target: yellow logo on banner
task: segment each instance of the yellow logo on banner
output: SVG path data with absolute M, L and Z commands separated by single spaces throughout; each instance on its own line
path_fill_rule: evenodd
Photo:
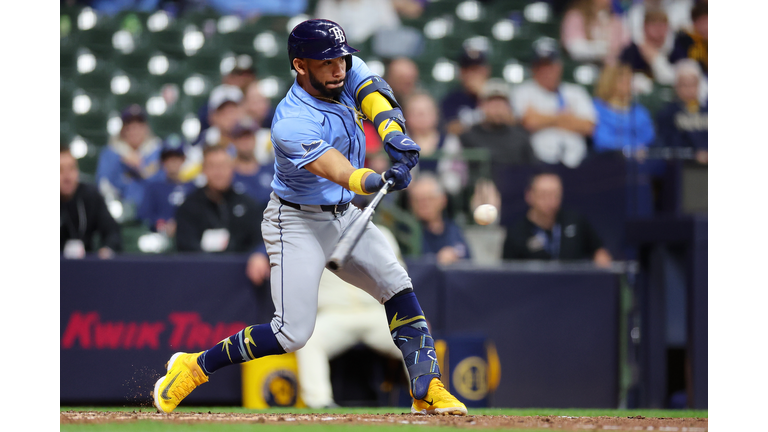
M 488 382 L 488 375 L 487 364 L 485 360 L 476 356 L 464 358 L 455 368 L 452 375 L 453 385 L 457 392 L 463 397 L 468 400 L 476 401 L 481 400 L 487 396 L 489 391 Z
M 282 369 L 275 371 L 266 377 L 263 387 L 264 399 L 269 406 L 274 406 L 283 407 L 295 405 L 298 391 L 298 382 L 292 371 Z

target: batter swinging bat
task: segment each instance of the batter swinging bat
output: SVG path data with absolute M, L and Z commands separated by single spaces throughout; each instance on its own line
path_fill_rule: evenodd
M 350 226 L 342 236 L 335 247 L 327 264 L 328 268 L 335 271 L 342 268 L 349 258 L 354 248 L 360 239 L 373 215 L 375 209 L 388 190 L 394 183 L 393 179 L 389 179 L 362 212 L 360 216 L 353 221 Z

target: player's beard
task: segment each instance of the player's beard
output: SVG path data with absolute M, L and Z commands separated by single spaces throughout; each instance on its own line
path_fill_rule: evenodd
M 338 88 L 329 89 L 322 83 L 315 78 L 311 71 L 308 72 L 310 83 L 314 89 L 316 89 L 321 95 L 325 97 L 334 99 L 338 97 L 342 92 L 344 88 L 343 82 Z

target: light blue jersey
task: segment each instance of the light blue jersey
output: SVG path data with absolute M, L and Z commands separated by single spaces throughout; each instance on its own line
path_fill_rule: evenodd
M 277 105 L 271 129 L 271 137 L 275 153 L 275 175 L 271 185 L 277 196 L 293 203 L 311 205 L 332 205 L 348 203 L 354 197 L 354 193 L 329 180 L 311 173 L 303 167 L 314 161 L 333 147 L 348 158 L 354 168 L 363 168 L 365 158 L 365 137 L 361 115 L 351 108 L 356 108 L 355 95 L 362 84 L 374 75 L 360 58 L 352 56 L 352 68 L 347 72 L 343 91 L 337 103 L 321 100 L 310 95 L 295 81 L 284 99 Z

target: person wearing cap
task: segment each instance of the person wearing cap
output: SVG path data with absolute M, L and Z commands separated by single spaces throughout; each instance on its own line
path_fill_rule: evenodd
M 464 48 L 459 58 L 459 75 L 461 83 L 461 87 L 449 92 L 441 102 L 441 112 L 443 125 L 448 132 L 458 135 L 480 121 L 480 112 L 476 109 L 480 92 L 492 72 L 487 62 L 487 54 L 481 50 Z
M 164 140 L 160 155 L 162 167 L 154 176 L 147 180 L 144 197 L 138 212 L 138 216 L 152 231 L 163 232 L 170 237 L 175 236 L 176 226 L 174 218 L 176 210 L 184 201 L 186 197 L 194 190 L 194 185 L 190 182 L 183 182 L 180 177 L 182 165 L 184 164 L 186 142 L 179 134 L 171 134 Z
M 253 59 L 248 54 L 242 54 L 236 57 L 231 69 L 222 75 L 221 85 L 231 85 L 239 88 L 244 94 L 249 85 L 257 82 L 256 71 L 253 64 Z M 198 118 L 200 122 L 200 128 L 201 134 L 211 126 L 209 119 L 209 103 L 207 102 L 198 109 Z
M 96 173 L 96 182 L 101 193 L 109 200 L 114 199 L 121 200 L 125 204 L 132 206 L 139 206 L 143 197 L 145 180 L 155 174 L 159 168 L 160 151 L 161 143 L 159 138 L 153 134 L 147 122 L 147 117 L 142 107 L 136 103 L 125 108 L 121 114 L 122 125 L 119 135 L 110 137 L 108 144 L 100 152 Z
M 207 146 L 216 145 L 228 146 L 232 141 L 231 133 L 234 126 L 243 115 L 240 103 L 244 97 L 242 91 L 234 85 L 223 84 L 214 88 L 210 94 L 208 104 L 209 119 L 211 123 L 210 127 L 203 131 L 187 152 L 187 162 L 182 170 L 182 180 L 187 181 L 192 180 L 200 174 L 203 148 Z
M 530 142 L 530 135 L 526 129 L 522 127 L 515 117 L 509 99 L 510 89 L 503 79 L 491 78 L 485 85 L 480 94 L 480 102 L 479 106 L 483 114 L 483 120 L 461 135 L 460 139 L 464 148 L 483 148 L 489 150 L 494 170 L 502 167 L 518 165 L 528 165 L 536 162 L 536 158 L 533 152 Z
M 269 201 L 272 190 L 271 184 L 274 174 L 274 168 L 272 163 L 261 163 L 256 156 L 256 133 L 260 128 L 251 118 L 243 118 L 234 126 L 232 134 L 233 139 L 232 143 L 235 149 L 233 188 L 236 192 L 246 194 L 265 207 Z
M 533 77 L 517 86 L 512 92 L 512 103 L 515 116 L 521 120 L 523 127 L 531 133 L 531 145 L 537 158 L 548 164 L 563 164 L 572 168 L 578 166 L 587 155 L 587 143 L 586 138 L 592 135 L 596 119 L 595 109 L 591 97 L 583 87 L 576 84 L 561 82 L 563 67 L 557 42 L 551 38 L 546 37 L 535 40 L 533 46 L 532 69 Z

